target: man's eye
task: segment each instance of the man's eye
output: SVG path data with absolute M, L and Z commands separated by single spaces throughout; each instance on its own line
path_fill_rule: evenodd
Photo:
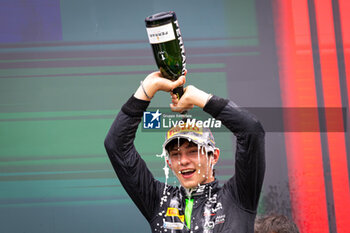
M 197 149 L 193 149 L 192 151 L 191 149 L 189 153 L 194 154 L 192 153 L 196 153 L 197 155 L 198 150 Z
M 173 157 L 178 155 L 178 153 L 176 152 L 174 153 L 170 153 L 170 156 Z

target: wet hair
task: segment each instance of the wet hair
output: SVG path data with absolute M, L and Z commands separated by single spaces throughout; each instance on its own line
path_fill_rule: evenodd
M 255 220 L 254 231 L 254 233 L 299 233 L 299 231 L 295 223 L 283 215 L 274 214 L 270 214 L 265 216 L 259 217 Z
M 174 147 L 178 146 L 180 147 L 186 142 L 188 142 L 190 147 L 194 146 L 197 147 L 198 147 L 198 144 L 185 138 L 180 138 L 178 139 L 176 138 L 172 140 L 165 146 L 165 148 L 169 154 L 170 152 L 170 151 L 174 149 Z M 212 155 L 214 153 L 210 151 L 209 150 L 208 155 Z

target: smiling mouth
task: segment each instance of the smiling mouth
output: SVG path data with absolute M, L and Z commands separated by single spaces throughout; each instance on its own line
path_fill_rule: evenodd
M 180 172 L 181 174 L 184 178 L 188 178 L 192 177 L 192 176 L 195 172 L 197 170 L 193 169 L 186 169 L 184 170 L 183 170 Z

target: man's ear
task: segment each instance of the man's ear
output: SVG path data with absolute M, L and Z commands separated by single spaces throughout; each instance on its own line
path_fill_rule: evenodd
M 169 159 L 168 155 L 166 158 L 165 158 L 168 165 L 170 169 L 172 169 L 171 162 Z
M 220 155 L 220 149 L 218 148 L 217 147 L 213 153 L 212 165 L 213 164 L 214 165 L 218 162 Z

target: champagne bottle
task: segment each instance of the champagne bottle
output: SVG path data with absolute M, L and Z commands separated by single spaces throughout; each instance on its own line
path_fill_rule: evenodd
M 186 66 L 186 59 L 184 46 L 179 26 L 175 12 L 171 11 L 154 14 L 150 16 L 145 19 L 147 33 L 153 52 L 156 63 L 163 77 L 172 80 L 177 80 L 180 76 L 185 74 Z M 183 85 L 174 89 L 173 93 L 177 95 L 179 100 L 183 93 Z

